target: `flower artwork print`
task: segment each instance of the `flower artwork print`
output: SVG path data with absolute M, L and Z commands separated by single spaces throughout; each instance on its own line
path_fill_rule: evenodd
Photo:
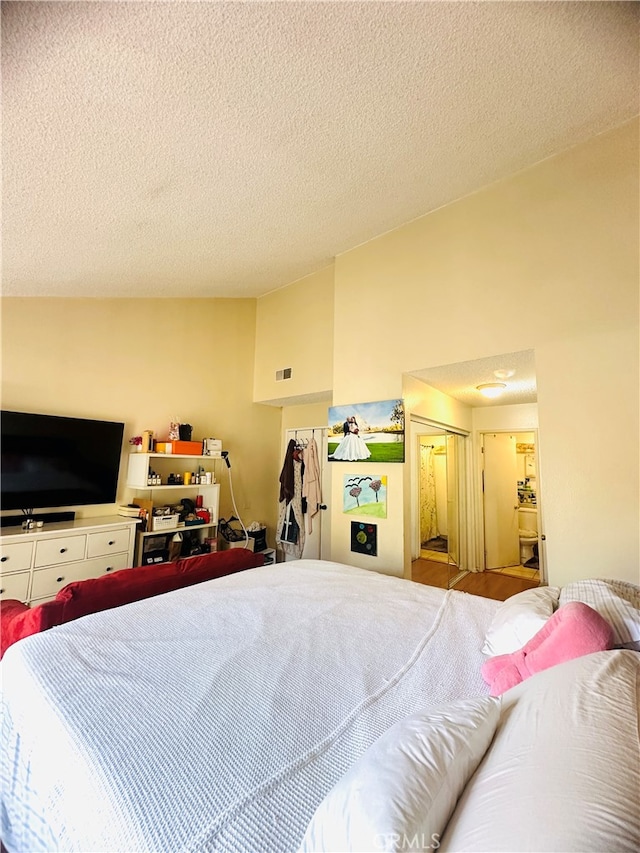
M 337 406 L 329 408 L 328 429 L 328 460 L 347 462 L 404 462 L 404 405 L 401 399 Z
M 387 477 L 383 475 L 370 475 L 362 476 L 354 474 L 344 476 L 343 502 L 343 513 L 354 515 L 381 518 L 387 518 Z

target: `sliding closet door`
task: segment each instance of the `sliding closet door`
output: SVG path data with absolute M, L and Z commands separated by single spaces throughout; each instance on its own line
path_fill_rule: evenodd
M 447 551 L 450 570 L 450 583 L 460 571 L 460 514 L 459 491 L 459 445 L 461 438 L 458 434 L 447 433 L 445 444 L 446 448 L 447 508 L 448 547 Z

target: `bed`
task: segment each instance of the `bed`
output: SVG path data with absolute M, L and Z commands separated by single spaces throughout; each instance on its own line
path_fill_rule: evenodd
M 473 697 L 474 701 L 491 702 L 480 672 L 483 642 L 500 603 L 459 592 L 446 591 L 335 563 L 305 560 L 247 571 L 89 616 L 25 639 L 10 648 L 3 659 L 3 768 L 2 839 L 9 853 L 32 851 L 294 851 L 300 848 L 314 814 L 331 791 L 387 732 L 411 716 Z

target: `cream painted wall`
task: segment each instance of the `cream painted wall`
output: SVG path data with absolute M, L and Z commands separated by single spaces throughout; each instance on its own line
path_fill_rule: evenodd
M 537 429 L 538 425 L 538 403 L 480 407 L 472 409 L 472 422 L 474 432 L 478 432 L 494 430 L 516 430 L 521 431 Z
M 441 426 L 470 432 L 472 428 L 472 409 L 464 404 L 411 376 L 405 375 L 402 379 L 402 394 L 405 404 L 406 413 L 409 418 L 413 416 L 426 419 Z
M 282 428 L 283 434 L 288 429 L 292 429 L 304 427 L 328 426 L 328 409 L 331 404 L 330 400 L 329 402 L 325 402 L 293 406 L 286 406 L 282 408 Z
M 545 505 L 549 583 L 562 584 L 573 578 L 602 574 L 638 582 L 638 123 L 632 122 L 336 258 L 335 298 L 341 309 L 334 317 L 334 404 L 391 398 L 401 394 L 403 372 L 531 348 L 535 349 L 538 390 L 540 456 Z M 383 542 L 381 552 L 396 567 L 409 521 L 406 514 L 388 545 Z M 378 329 L 381 344 L 362 353 L 362 334 L 354 334 L 354 316 L 360 330 Z M 332 549 L 338 559 L 344 556 L 344 533 L 334 514 Z M 338 354 L 352 369 L 339 370 Z M 606 444 L 616 452 L 597 453 Z
M 92 299 L 6 298 L 2 300 L 2 408 L 126 422 L 124 454 L 129 453 L 128 438 L 147 428 L 164 438 L 173 415 L 194 426 L 194 438 L 220 437 L 230 456 L 236 502 L 246 524 L 258 519 L 275 528 L 281 410 L 252 403 L 253 364 L 255 333 L 255 300 L 159 299 Z M 221 516 L 231 515 L 228 472 L 221 461 L 216 474 L 221 482 Z M 79 508 L 78 516 L 108 515 L 116 511 L 113 506 Z M 123 464 L 119 487 L 119 501 L 131 497 L 124 485 L 127 466 Z
M 295 398 L 299 395 L 328 399 L 333 385 L 333 323 L 334 301 L 334 269 L 332 264 L 324 269 L 258 299 L 256 322 L 254 393 L 253 399 L 257 402 L 272 402 L 286 406 L 286 398 Z M 292 379 L 276 382 L 276 370 L 292 367 Z

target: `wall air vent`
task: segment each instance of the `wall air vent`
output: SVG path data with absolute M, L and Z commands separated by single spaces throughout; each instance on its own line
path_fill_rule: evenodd
M 276 381 L 280 381 L 292 378 L 292 368 L 287 368 L 276 371 Z

